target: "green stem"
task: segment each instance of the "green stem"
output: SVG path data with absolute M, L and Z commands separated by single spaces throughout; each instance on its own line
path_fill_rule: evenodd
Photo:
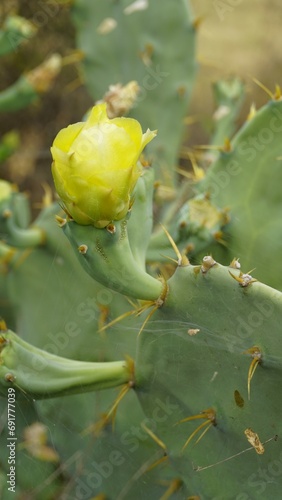
M 37 348 L 27 343 L 11 331 L 4 332 L 0 339 L 0 391 L 7 396 L 7 387 L 13 386 L 16 389 L 35 398 L 47 398 L 69 394 L 93 391 L 119 386 L 129 382 L 131 376 L 126 361 L 106 362 L 102 363 L 77 361 L 57 356 Z
M 150 239 L 153 223 L 153 215 L 152 217 L 153 210 L 152 206 L 153 200 L 154 174 L 154 170 L 151 168 L 147 168 L 143 170 L 143 175 L 139 178 L 133 196 L 134 202 L 128 222 L 127 226 L 128 236 L 132 253 L 134 258 L 140 267 L 145 271 L 146 265 L 146 254 Z
M 244 100 L 245 94 L 245 87 L 243 82 L 238 78 L 235 78 L 227 80 L 218 80 L 213 86 L 214 98 L 217 105 L 217 114 L 215 114 L 213 135 L 210 141 L 210 145 L 220 146 L 224 145 L 225 138 L 231 138 L 236 128 L 236 121 Z M 219 153 L 218 151 L 212 151 L 213 157 L 217 157 Z
M 38 97 L 37 93 L 28 80 L 25 76 L 21 76 L 15 83 L 6 89 L 0 92 L 0 112 L 5 112 L 16 111 L 26 107 Z
M 63 228 L 73 247 L 84 269 L 98 282 L 109 288 L 134 298 L 146 300 L 157 300 L 161 295 L 163 288 L 162 283 L 148 274 L 133 256 L 130 245 L 127 232 L 127 220 L 117 221 L 111 225 L 112 233 L 106 228 L 102 229 L 98 229 L 92 226 L 82 226 L 73 221 L 64 224 Z
M 20 44 L 33 36 L 36 32 L 36 28 L 31 22 L 24 18 L 19 16 L 8 16 L 6 19 L 2 28 L 0 31 L 0 56 L 2 56 L 12 52 L 16 50 Z
M 31 210 L 29 201 L 25 193 L 18 192 L 17 193 L 13 193 L 12 208 L 13 213 L 14 217 L 14 222 L 18 228 L 25 229 L 29 227 L 31 220 Z
M 43 244 L 45 240 L 45 235 L 42 229 L 38 227 L 34 226 L 29 228 L 24 229 L 17 226 L 14 219 L 14 214 L 13 212 L 6 217 L 6 227 L 9 237 L 9 243 L 17 247 L 21 247 L 22 248 L 38 246 Z

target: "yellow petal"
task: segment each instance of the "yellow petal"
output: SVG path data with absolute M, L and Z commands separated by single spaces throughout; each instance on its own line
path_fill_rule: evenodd
M 126 131 L 130 138 L 133 142 L 137 150 L 140 152 L 141 145 L 142 141 L 142 129 L 140 124 L 137 120 L 130 118 L 126 118 L 122 117 L 120 118 L 116 118 L 111 120 L 111 124 L 112 123 Z
M 142 151 L 146 145 L 157 135 L 157 130 L 153 131 L 150 130 L 150 129 L 146 129 L 148 130 L 143 134 L 142 141 Z
M 59 147 L 52 146 L 51 148 L 51 152 L 53 160 L 57 163 L 59 163 L 68 166 L 69 162 L 69 157 L 68 153 L 65 152 L 58 148 Z
M 134 143 L 124 129 L 109 123 L 106 128 L 102 125 L 100 130 L 95 128 L 82 131 L 71 147 L 70 152 L 74 154 L 70 159 L 72 168 L 79 169 L 80 175 L 85 176 L 88 180 L 95 179 L 96 174 L 109 170 L 113 171 L 127 168 L 138 161 L 140 150 L 137 150 Z
M 62 199 L 64 202 L 66 198 L 66 197 L 72 199 L 74 202 L 75 198 L 76 200 L 75 189 L 71 190 L 71 184 L 70 186 L 68 182 L 69 176 L 69 172 L 66 178 L 65 174 L 66 170 L 64 165 L 57 164 L 59 163 L 53 161 L 52 166 L 52 173 L 56 189 L 59 195 Z
M 74 124 L 67 127 L 61 130 L 57 135 L 53 143 L 53 147 L 62 150 L 62 151 L 67 153 L 69 150 L 72 144 L 84 126 L 84 122 L 81 122 Z M 51 148 L 51 152 L 52 150 L 54 148 Z
M 105 103 L 93 107 L 86 121 L 68 127 L 59 132 L 51 149 L 52 155 L 54 160 L 52 168 L 56 188 L 67 210 L 77 223 L 85 225 L 92 224 L 98 227 L 104 227 L 108 221 L 117 220 L 125 216 L 129 208 L 132 193 L 136 183 L 142 171 L 142 167 L 138 160 L 143 149 L 155 136 L 156 132 L 148 130 L 143 135 L 141 126 L 138 121 L 130 118 L 108 118 Z
M 85 123 L 84 128 L 86 129 L 93 126 L 103 123 L 110 122 L 110 121 L 107 115 L 107 105 L 106 103 L 102 103 L 93 107 L 90 112 Z

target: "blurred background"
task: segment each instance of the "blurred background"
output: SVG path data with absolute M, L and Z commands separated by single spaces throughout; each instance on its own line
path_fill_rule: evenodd
M 60 129 L 70 123 L 78 121 L 93 102 L 84 86 L 75 51 L 75 32 L 71 18 L 71 2 L 50 0 L 1 0 L 0 9 L 0 20 L 1 26 L 8 14 L 19 14 L 37 25 L 37 32 L 32 38 L 11 53 L 1 57 L 0 76 L 0 91 L 4 90 L 14 83 L 22 74 L 32 70 L 53 53 L 59 53 L 63 58 L 63 66 L 47 92 L 24 109 L 18 111 L 1 113 L 0 128 L 0 137 L 12 130 L 18 130 L 20 143 L 16 152 L 0 165 L 0 176 L 18 184 L 21 190 L 29 191 L 35 207 L 43 195 L 42 181 L 52 184 L 50 172 L 51 157 L 49 149 L 56 134 Z M 242 78 L 246 86 L 246 95 L 237 123 L 238 127 L 244 121 L 253 102 L 258 108 L 268 100 L 267 94 L 253 81 L 254 76 L 273 92 L 276 83 L 281 83 L 281 65 L 282 61 L 281 44 L 281 0 L 224 0 L 192 0 L 198 34 L 197 49 L 198 72 L 187 116 L 191 117 L 186 139 L 187 145 L 206 144 L 210 125 L 215 108 L 211 84 L 220 78 L 235 76 Z M 56 14 L 44 17 L 43 4 Z

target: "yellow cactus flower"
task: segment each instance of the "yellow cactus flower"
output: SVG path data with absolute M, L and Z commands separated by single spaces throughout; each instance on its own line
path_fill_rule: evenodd
M 53 159 L 52 171 L 56 189 L 64 204 L 67 211 L 76 222 L 83 225 L 93 225 L 101 228 L 106 226 L 110 221 L 122 219 L 128 211 L 130 205 L 131 195 L 137 181 L 142 172 L 142 168 L 138 161 L 140 155 L 145 146 L 155 137 L 156 133 L 148 129 L 143 135 L 139 121 L 129 118 L 119 118 L 109 119 L 106 112 L 106 104 L 102 103 L 93 107 L 86 122 L 82 122 L 71 125 L 59 132 L 54 141 L 51 151 Z

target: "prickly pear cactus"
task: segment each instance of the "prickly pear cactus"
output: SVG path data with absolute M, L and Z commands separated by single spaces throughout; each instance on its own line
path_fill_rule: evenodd
M 227 80 L 220 80 L 215 82 L 213 86 L 214 96 L 217 107 L 213 115 L 213 134 L 210 143 L 216 146 L 222 145 L 226 139 L 230 139 L 236 130 L 236 121 L 245 96 L 245 88 L 243 82 L 238 78 L 231 78 Z
M 113 362 L 84 367 L 71 360 L 69 371 L 64 360 L 30 347 L 8 332 L 2 334 L 1 367 L 6 387 L 13 386 L 13 376 L 19 388 L 37 396 L 56 396 L 58 390 L 69 392 L 73 383 L 81 391 L 93 388 L 93 380 L 99 380 L 100 386 L 124 384 L 118 398 L 109 395 L 114 408 L 122 397 L 114 432 L 105 428 L 109 422 L 109 412 L 94 424 L 93 417 L 97 403 L 92 409 L 92 416 L 82 407 L 84 418 L 74 426 L 70 424 L 71 400 L 62 403 L 58 414 L 56 401 L 38 404 L 44 423 L 56 418 L 56 429 L 51 438 L 66 461 L 77 445 L 92 466 L 75 475 L 76 493 L 88 491 L 90 496 L 103 492 L 106 497 L 114 498 L 113 483 L 108 477 L 114 478 L 117 472 L 120 478 L 119 467 L 132 456 L 132 465 L 123 476 L 118 498 L 142 497 L 146 491 L 143 482 L 153 483 L 148 492 L 152 497 L 160 490 L 153 482 L 161 479 L 170 485 L 176 485 L 182 495 L 216 498 L 221 495 L 225 498 L 240 498 L 243 483 L 245 497 L 255 499 L 259 490 L 274 498 L 279 495 L 279 486 L 275 481 L 268 483 L 260 481 L 260 470 L 269 470 L 275 476 L 281 453 L 278 437 L 281 433 L 279 398 L 273 398 L 272 394 L 279 393 L 281 364 L 279 326 L 282 310 L 282 294 L 258 282 L 253 278 L 240 272 L 236 261 L 228 268 L 219 265 L 210 257 L 206 257 L 200 266 L 180 265 L 167 284 L 168 293 L 165 303 L 156 311 L 138 338 L 135 369 L 126 362 Z M 67 428 L 73 432 L 87 434 L 65 449 L 63 445 L 68 435 Z M 140 400 L 144 413 L 135 410 L 128 419 L 127 404 L 138 406 L 136 397 Z M 215 471 L 215 467 L 222 471 L 226 479 L 224 486 Z M 93 436 L 94 452 L 90 452 L 88 432 Z M 59 370 L 60 364 L 64 365 L 65 381 Z M 32 356 L 39 356 L 37 363 L 27 361 Z M 66 467 L 70 474 L 74 469 L 73 463 Z M 104 432 L 97 437 L 98 430 L 104 427 Z M 106 454 L 100 451 L 104 445 L 107 450 Z M 41 369 L 48 365 L 48 372 Z M 80 396 L 78 401 L 88 400 Z M 36 389 L 32 389 L 34 379 Z
M 282 293 L 269 285 L 282 288 L 277 267 L 280 257 L 280 144 L 282 111 L 279 90 L 265 107 L 250 116 L 240 131 L 230 140 L 244 89 L 239 79 L 216 85 L 218 112 L 211 142 L 213 155 L 204 154 L 199 165 L 193 157 L 194 179 L 178 184 L 171 170 L 175 167 L 194 70 L 194 26 L 185 1 L 91 2 L 75 0 L 73 10 L 79 46 L 85 51 L 83 71 L 93 99 L 101 99 L 109 85 L 136 81 L 142 91 L 129 118 L 117 117 L 113 110 L 124 108 L 120 85 L 113 86 L 104 98 L 108 108 L 100 102 L 84 120 L 60 131 L 52 146 L 53 173 L 60 200 L 57 204 L 46 193 L 40 215 L 31 223 L 29 201 L 10 183 L 0 181 L 0 313 L 7 321 L 0 321 L 0 496 L 5 500 L 13 498 L 35 500 L 144 500 L 205 500 L 253 500 L 280 497 L 281 453 L 281 345 Z M 156 206 L 160 175 L 165 180 L 174 178 L 175 198 L 165 207 Z M 0 95 L 0 109 L 13 110 L 22 105 L 16 85 Z M 141 159 L 139 153 L 152 140 Z M 146 155 L 153 159 L 153 166 L 146 161 Z M 163 226 L 152 224 L 157 217 Z
M 143 127 L 148 127 L 152 130 L 158 129 L 158 137 L 147 150 L 154 163 L 163 182 L 170 185 L 175 175 L 175 167 L 177 163 L 179 149 L 184 131 L 184 121 L 195 75 L 195 26 L 189 4 L 182 0 L 157 0 L 146 2 L 133 3 L 129 0 L 124 0 L 117 2 L 113 0 L 97 1 L 78 0 L 73 4 L 73 19 L 76 27 L 78 47 L 84 52 L 83 73 L 87 87 L 94 101 L 101 99 L 109 86 L 119 83 L 126 84 L 133 80 L 137 82 L 140 90 L 131 115 L 139 121 Z M 172 128 L 169 116 L 174 116 Z
M 9 15 L 4 21 L 1 27 L 0 32 L 0 56 L 8 54 L 15 50 L 23 43 L 34 36 L 36 32 L 36 27 L 33 23 L 26 19 L 22 17 L 14 15 Z
M 180 210 L 168 220 L 167 228 L 182 251 L 187 250 L 192 258 L 209 253 L 227 265 L 235 255 L 248 271 L 256 266 L 256 277 L 278 289 L 282 288 L 281 278 L 276 266 L 268 267 L 271 259 L 278 263 L 281 250 L 281 226 L 279 216 L 281 212 L 280 182 L 281 176 L 280 162 L 281 152 L 281 129 L 282 106 L 280 100 L 272 99 L 269 103 L 256 112 L 253 111 L 244 125 L 231 141 L 220 148 L 216 160 L 210 165 L 204 178 L 195 184 L 196 196 L 185 201 Z M 157 247 L 162 249 L 162 255 L 172 256 L 172 251 L 164 233 L 157 229 L 151 238 L 148 254 L 149 260 L 158 260 Z
M 0 92 L 0 112 L 16 111 L 27 106 L 38 99 L 40 95 L 48 90 L 52 84 L 54 79 L 60 71 L 62 63 L 61 58 L 58 54 L 54 54 L 41 64 L 41 65 L 24 75 L 20 76 L 16 82 L 6 89 Z
M 152 319 L 140 336 L 136 367 L 136 390 L 145 412 L 149 415 L 155 410 L 157 397 L 166 402 L 171 414 L 163 422 L 161 417 L 152 430 L 162 444 L 159 448 L 160 456 L 165 456 L 165 462 L 172 463 L 188 489 L 190 495 L 202 498 L 256 498 L 261 494 L 275 498 L 280 495 L 277 481 L 266 482 L 261 471 L 268 470 L 273 477 L 280 471 L 281 457 L 281 447 L 277 438 L 281 433 L 281 423 L 276 417 L 281 411 L 281 404 L 272 396 L 280 391 L 281 383 L 281 343 L 278 324 L 281 318 L 282 294 L 254 280 L 232 266 L 226 268 L 214 262 L 209 256 L 198 266 L 179 267 L 168 283 L 169 293 L 165 304 Z M 225 479 L 223 485 L 221 478 L 223 474 Z M 268 337 L 269 326 L 272 334 Z
M 276 266 L 269 266 L 269 261 L 278 262 L 281 254 L 281 225 L 280 221 L 281 205 L 281 159 L 282 103 L 278 100 L 271 100 L 267 105 L 252 114 L 247 122 L 231 141 L 230 150 L 222 151 L 218 159 L 208 170 L 207 175 L 200 186 L 201 191 L 209 193 L 211 202 L 216 202 L 221 208 L 228 207 L 230 215 L 230 221 L 224 230 L 222 238 L 225 242 L 220 253 L 214 246 L 209 248 L 215 256 L 219 255 L 226 263 L 235 255 L 240 258 L 244 268 L 249 269 L 256 267 L 256 276 L 263 281 L 276 288 L 281 289 L 282 285 L 281 278 Z

